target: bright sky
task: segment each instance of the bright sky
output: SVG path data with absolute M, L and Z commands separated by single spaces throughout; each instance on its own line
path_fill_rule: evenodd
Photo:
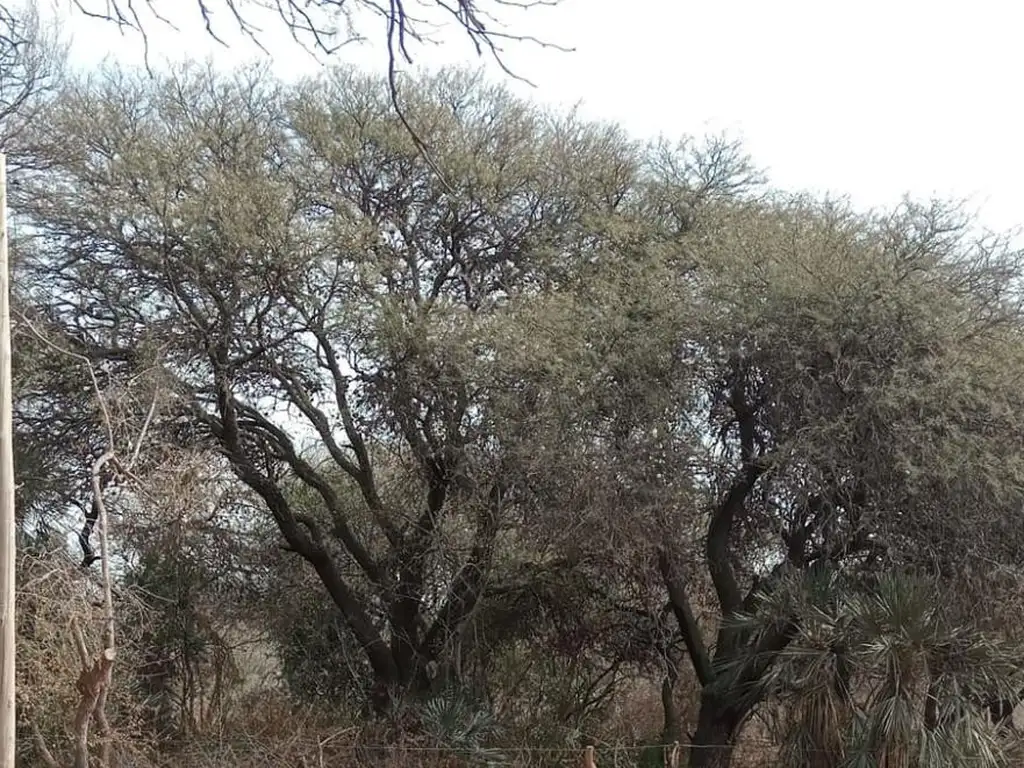
M 515 29 L 576 50 L 570 53 L 541 49 L 528 43 L 509 43 L 506 62 L 536 85 L 516 87 L 539 101 L 569 106 L 580 101 L 585 115 L 621 123 L 637 136 L 725 133 L 740 139 L 777 185 L 794 190 L 829 191 L 850 196 L 860 206 L 895 204 L 902 195 L 967 199 L 988 227 L 1002 230 L 1024 226 L 1024 110 L 1019 103 L 1024 62 L 1024 4 L 1003 0 L 859 0 L 855 2 L 799 0 L 562 0 L 561 5 L 507 17 Z M 259 49 L 233 31 L 226 7 L 214 21 L 231 47 L 224 48 L 205 35 L 195 2 L 179 0 L 178 33 L 151 19 L 148 24 L 151 62 L 209 57 L 225 68 L 260 57 Z M 142 39 L 65 10 L 69 0 L 57 0 L 73 40 L 71 59 L 79 67 L 92 67 L 107 57 L 129 62 L 142 62 Z M 315 72 L 320 65 L 268 19 L 262 41 L 274 58 L 274 72 L 284 79 Z M 384 72 L 383 21 L 364 16 L 361 31 L 375 42 L 345 48 L 332 58 Z M 445 45 L 413 48 L 416 65 L 431 67 L 477 59 L 468 42 L 451 29 L 439 34 Z

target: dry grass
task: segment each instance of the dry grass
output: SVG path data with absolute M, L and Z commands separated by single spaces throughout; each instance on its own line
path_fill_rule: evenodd
M 71 720 L 83 697 L 76 688 L 82 669 L 81 655 L 75 636 L 79 632 L 89 655 L 103 647 L 103 619 L 102 588 L 93 575 L 74 567 L 63 554 L 46 555 L 21 555 L 18 564 L 18 619 L 17 674 L 19 717 L 22 731 L 29 734 L 33 726 L 42 742 L 59 758 L 72 752 Z M 135 704 L 128 689 L 116 686 L 110 692 L 107 708 L 112 718 L 121 724 L 120 740 L 136 741 L 138 724 L 132 721 Z M 139 622 L 141 606 L 129 597 L 121 600 L 121 610 L 127 622 Z M 135 662 L 134 649 L 126 647 L 114 666 L 130 666 Z M 27 760 L 39 750 L 23 738 L 18 752 Z

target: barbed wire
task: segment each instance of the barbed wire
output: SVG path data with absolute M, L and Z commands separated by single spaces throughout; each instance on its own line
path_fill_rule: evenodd
M 308 746 L 321 746 L 330 752 L 353 752 L 358 751 L 396 753 L 442 753 L 456 755 L 475 755 L 488 753 L 551 754 L 579 754 L 586 750 L 588 746 L 523 746 L 465 747 L 438 745 L 361 744 L 357 743 L 341 744 L 331 742 L 332 737 L 328 736 L 323 739 L 309 739 Z M 593 744 L 596 753 L 627 753 L 660 750 L 700 750 L 704 749 L 721 750 L 729 749 L 740 750 L 753 747 L 765 747 L 773 749 L 782 749 L 786 746 L 770 738 L 754 738 L 744 737 L 733 743 L 720 743 L 700 744 L 690 741 L 626 745 L 608 744 Z M 836 750 L 821 748 L 801 747 L 800 752 L 818 754 L 831 753 Z M 223 746 L 230 748 L 239 745 L 229 740 L 218 742 Z M 250 740 L 242 738 L 238 740 L 251 747 L 256 745 Z M 299 746 L 293 741 L 288 746 Z M 970 755 L 963 759 L 972 759 Z M 977 756 L 979 760 L 985 756 Z

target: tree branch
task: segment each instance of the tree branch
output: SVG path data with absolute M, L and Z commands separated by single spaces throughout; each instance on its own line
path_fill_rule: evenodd
M 236 402 L 233 395 L 229 393 L 229 398 L 220 408 L 223 420 L 226 406 L 236 430 L 240 433 L 238 414 L 244 415 L 245 420 L 255 428 L 256 433 L 270 439 L 275 450 L 302 481 L 318 492 L 332 516 L 334 532 L 349 553 L 371 581 L 378 585 L 384 584 L 384 574 L 379 564 L 354 533 L 346 520 L 342 503 L 334 487 L 306 461 L 300 457 L 289 436 L 256 409 Z M 236 450 L 244 457 L 244 451 L 236 437 Z
M 397 548 L 402 545 L 402 534 L 385 516 L 382 502 L 377 493 L 365 448 L 361 440 L 357 440 L 359 448 L 353 447 L 357 464 L 347 457 L 335 438 L 326 414 L 315 406 L 309 394 L 298 380 L 296 375 L 276 363 L 272 368 L 275 375 L 291 401 L 311 423 L 337 466 L 356 482 L 371 513 L 392 546 Z M 353 424 L 345 427 L 348 438 L 357 433 Z M 346 412 L 342 409 L 342 419 L 346 419 Z M 351 423 L 351 414 L 347 418 Z
M 318 344 L 318 363 L 330 373 L 332 381 L 335 401 L 349 445 L 356 457 L 359 473 L 355 478 L 371 513 L 379 517 L 378 523 L 384 524 L 384 506 L 378 492 L 372 464 L 365 441 L 356 424 L 348 398 L 347 390 L 348 380 L 342 371 L 337 355 L 321 323 L 313 331 Z M 400 535 L 388 526 L 385 532 L 393 546 L 400 545 Z
M 474 610 L 483 592 L 485 578 L 492 562 L 495 542 L 500 522 L 500 514 L 508 489 L 496 484 L 492 487 L 487 503 L 481 509 L 477 517 L 474 544 L 466 561 L 453 580 L 444 604 L 427 633 L 422 646 L 432 654 L 436 654 L 448 641 L 452 633 L 462 625 Z
M 703 686 L 713 682 L 715 675 L 710 655 L 695 617 L 684 585 L 666 550 L 659 547 L 658 556 L 659 569 L 667 589 L 671 606 L 699 682 Z
M 766 461 L 756 455 L 755 440 L 755 412 L 746 402 L 742 381 L 738 376 L 730 395 L 730 404 L 735 414 L 740 434 L 740 449 L 741 467 L 731 486 L 711 515 L 706 540 L 706 559 L 723 616 L 731 614 L 740 609 L 743 602 L 742 594 L 730 560 L 730 549 L 733 526 L 736 518 L 742 513 L 748 496 L 767 468 Z
M 383 680 L 394 681 L 398 679 L 397 670 L 389 650 L 355 593 L 342 577 L 328 554 L 314 539 L 319 535 L 313 527 L 310 534 L 305 533 L 282 492 L 276 484 L 256 469 L 242 447 L 237 415 L 237 406 L 227 380 L 221 377 L 218 386 L 218 409 L 221 415 L 219 420 L 210 416 L 197 404 L 193 404 L 194 414 L 210 427 L 221 444 L 221 448 L 239 479 L 255 491 L 265 502 L 289 546 L 312 565 L 335 603 L 341 611 L 358 642 L 363 647 L 376 674 Z M 303 519 L 301 525 L 309 525 L 311 520 Z
M 59 763 L 53 756 L 47 745 L 45 740 L 37 724 L 34 720 L 28 720 L 28 726 L 31 733 L 34 746 L 46 768 L 61 768 Z

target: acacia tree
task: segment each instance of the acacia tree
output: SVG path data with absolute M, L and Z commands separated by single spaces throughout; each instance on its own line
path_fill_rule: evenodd
M 554 481 L 594 465 L 585 430 L 561 435 L 536 414 L 544 403 L 564 403 L 590 372 L 562 371 L 537 339 L 556 335 L 534 323 L 559 291 L 581 291 L 606 268 L 664 248 L 661 197 L 646 194 L 643 153 L 615 129 L 541 113 L 468 75 L 449 72 L 423 82 L 410 120 L 428 140 L 448 182 L 441 182 L 404 128 L 391 117 L 387 83 L 340 72 L 286 92 L 255 71 L 228 81 L 192 69 L 157 81 L 117 74 L 70 89 L 32 143 L 49 168 L 29 178 L 14 201 L 20 214 L 43 234 L 21 276 L 47 315 L 83 353 L 103 361 L 110 376 L 128 375 L 156 349 L 180 401 L 178 421 L 166 424 L 185 441 L 211 441 L 227 459 L 236 477 L 262 499 L 287 547 L 313 567 L 373 670 L 375 706 L 382 709 L 397 696 L 457 676 L 461 632 L 486 597 L 529 593 L 532 578 L 584 565 L 579 547 L 562 549 L 580 527 L 548 525 L 538 540 L 527 523 L 556 503 L 582 510 L 586 477 Z
M 699 389 L 704 451 L 699 478 L 706 518 L 702 558 L 722 619 L 713 643 L 694 615 L 688 585 L 671 546 L 663 547 L 659 561 L 672 606 L 703 691 L 691 765 L 728 766 L 735 739 L 758 701 L 750 695 L 799 630 L 799 616 L 784 617 L 755 631 L 738 626 L 728 618 L 752 610 L 762 595 L 771 595 L 788 573 L 823 566 L 854 573 L 892 567 L 926 575 L 972 602 L 987 596 L 959 577 L 968 561 L 1013 565 L 1019 539 L 1016 535 L 1024 477 L 1024 446 L 1017 423 L 1022 394 L 1015 382 L 1024 360 L 1019 294 L 1019 255 L 998 238 L 972 239 L 969 223 L 949 208 L 908 205 L 891 215 L 861 216 L 835 204 L 786 199 L 722 207 L 699 224 L 697 330 L 690 342 Z
M 730 621 L 784 584 L 786 574 L 824 565 L 850 573 L 894 568 L 917 571 L 955 586 L 968 600 L 985 596 L 959 566 L 972 555 L 1012 565 L 1022 477 L 1016 377 L 1022 361 L 1017 255 L 996 239 L 970 240 L 967 225 L 939 207 L 909 206 L 890 216 L 863 216 L 829 203 L 754 194 L 756 177 L 734 147 L 640 147 L 612 128 L 540 112 L 473 77 L 450 72 L 422 81 L 408 118 L 429 139 L 440 177 L 392 112 L 387 82 L 341 73 L 285 90 L 254 70 L 228 80 L 187 69 L 160 80 L 115 73 L 71 87 L 31 136 L 39 167 L 15 193 L 16 211 L 40 233 L 18 277 L 42 319 L 117 382 L 158 361 L 178 404 L 160 428 L 177 442 L 215 448 L 270 515 L 284 545 L 316 574 L 365 659 L 377 708 L 464 678 L 488 651 L 536 633 L 568 649 L 641 664 L 639 647 L 672 658 L 659 603 L 666 597 L 702 689 L 692 765 L 728 765 L 733 743 L 760 700 L 751 696 L 798 632 L 797 614 L 756 628 Z M 568 616 L 566 596 L 580 597 L 593 621 L 536 626 L 537 617 Z M 694 596 L 708 588 L 718 621 L 702 621 Z

